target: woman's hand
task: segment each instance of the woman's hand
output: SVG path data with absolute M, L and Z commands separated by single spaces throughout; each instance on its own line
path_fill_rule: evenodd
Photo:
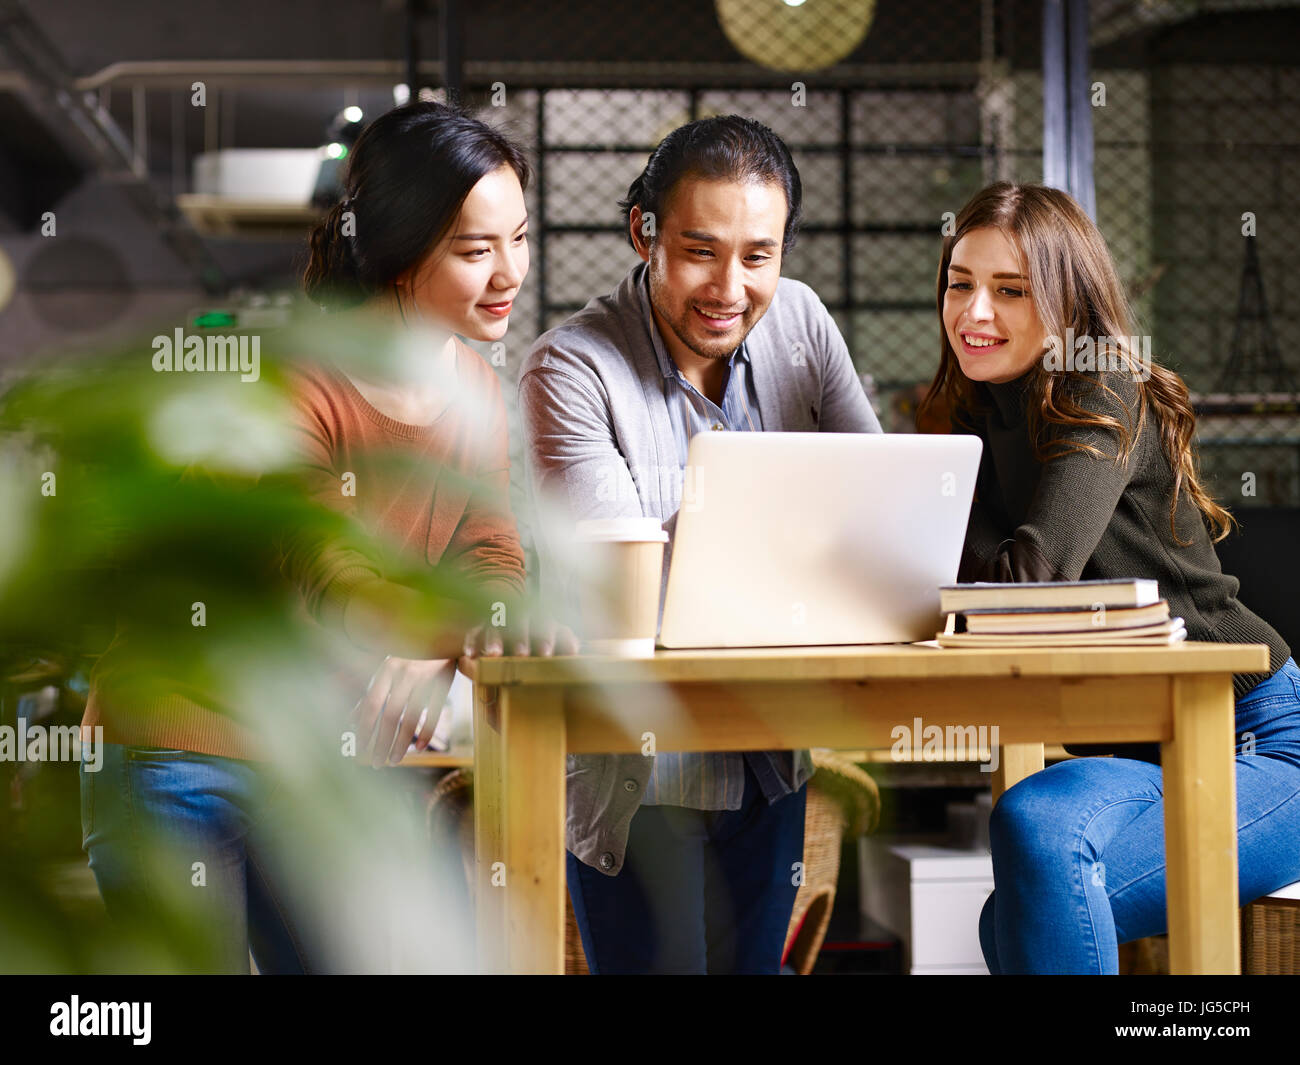
M 513 625 L 502 626 L 480 625 L 469 631 L 465 637 L 464 654 L 467 658 L 500 656 L 505 653 L 518 656 L 538 655 L 543 656 L 578 654 L 581 642 L 571 629 L 551 617 L 538 615 L 530 618 L 525 614 L 519 614 L 520 620 Z
M 418 750 L 426 747 L 431 739 L 456 670 L 454 659 L 411 659 L 388 656 L 373 676 L 366 693 L 357 705 L 360 757 L 376 767 L 400 762 L 413 739 Z

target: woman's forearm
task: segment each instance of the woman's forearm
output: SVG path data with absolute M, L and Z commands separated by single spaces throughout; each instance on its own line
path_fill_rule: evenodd
M 408 587 L 389 581 L 378 579 L 364 582 L 354 588 L 343 613 L 343 629 L 348 638 L 356 645 L 368 651 L 417 659 L 458 658 L 462 653 L 466 631 L 471 627 L 472 621 L 465 607 L 445 600 L 435 600 Z

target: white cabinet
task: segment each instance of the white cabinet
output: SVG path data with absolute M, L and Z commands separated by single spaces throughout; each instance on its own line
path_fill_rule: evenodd
M 860 907 L 863 914 L 898 935 L 903 945 L 903 969 L 912 974 L 987 974 L 979 943 L 978 920 L 983 904 L 993 889 L 991 857 L 986 850 L 958 850 L 917 841 L 885 837 L 864 837 L 859 841 Z

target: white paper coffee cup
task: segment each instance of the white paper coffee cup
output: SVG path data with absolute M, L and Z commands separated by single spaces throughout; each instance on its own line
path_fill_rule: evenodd
M 579 586 L 583 646 L 594 653 L 630 657 L 648 657 L 654 654 L 664 549 L 668 538 L 659 520 L 652 516 L 585 520 L 578 523 L 575 531 L 583 562 Z

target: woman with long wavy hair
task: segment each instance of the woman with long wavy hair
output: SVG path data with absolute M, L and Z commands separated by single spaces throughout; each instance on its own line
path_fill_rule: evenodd
M 965 205 L 943 245 L 937 296 L 942 327 L 940 367 L 916 415 L 920 430 L 977 434 L 984 446 L 959 579 L 1004 582 L 1152 578 L 1193 640 L 1269 645 L 1269 671 L 1234 676 L 1240 902 L 1247 903 L 1300 877 L 1300 672 L 1280 634 L 1237 600 L 1238 581 L 1222 571 L 1212 543 L 1226 536 L 1234 520 L 1202 484 L 1192 443 L 1194 418 L 1184 381 L 1150 359 L 1149 341 L 1140 337 L 1111 256 L 1097 227 L 1069 195 L 1044 186 L 995 183 Z M 1119 943 L 1162 932 L 1166 928 L 1162 774 L 1152 749 L 1122 749 L 1109 758 L 1085 757 L 1058 763 L 1019 782 L 998 800 L 990 826 L 995 888 L 980 918 L 980 938 L 989 969 L 995 973 L 1116 973 Z

